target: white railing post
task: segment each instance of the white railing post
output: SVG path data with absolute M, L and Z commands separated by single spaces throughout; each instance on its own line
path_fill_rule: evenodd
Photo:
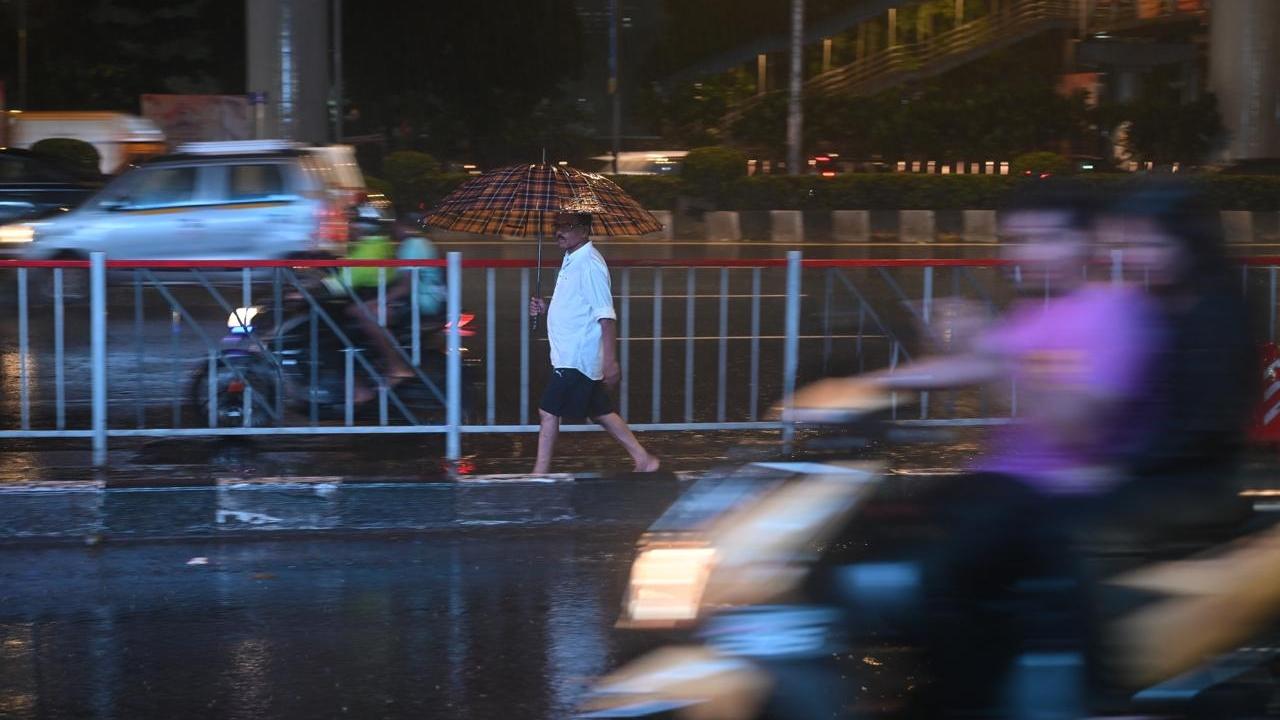
M 90 256 L 91 369 L 91 410 L 93 461 L 95 466 L 104 466 L 107 461 L 107 389 L 106 360 L 106 329 L 107 307 L 105 272 L 106 253 L 93 252 Z
M 461 285 L 462 281 L 461 264 L 462 254 L 456 251 L 447 252 L 447 317 L 448 321 L 446 367 L 446 422 L 447 426 L 446 443 L 446 459 L 451 461 L 461 458 L 461 428 L 462 416 L 460 320 L 461 312 Z
M 788 251 L 787 257 L 784 363 L 783 392 L 784 400 L 784 421 L 783 436 L 784 444 L 789 448 L 794 436 L 794 423 L 789 419 L 791 398 L 795 391 L 798 366 L 798 354 L 802 251 Z

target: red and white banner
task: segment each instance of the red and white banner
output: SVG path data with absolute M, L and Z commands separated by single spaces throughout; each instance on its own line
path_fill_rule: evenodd
M 199 141 L 249 140 L 253 138 L 253 114 L 247 97 L 238 95 L 187 95 L 147 94 L 141 96 L 142 115 L 156 123 L 164 132 L 170 144 Z

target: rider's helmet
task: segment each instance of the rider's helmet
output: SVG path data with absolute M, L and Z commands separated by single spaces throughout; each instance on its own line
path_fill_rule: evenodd
M 379 209 L 371 203 L 363 202 L 351 207 L 348 216 L 349 229 L 352 241 L 357 241 L 364 237 L 387 234 L 386 221 Z

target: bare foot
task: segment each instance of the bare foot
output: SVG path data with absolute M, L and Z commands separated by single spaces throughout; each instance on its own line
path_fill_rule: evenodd
M 651 454 L 647 454 L 645 459 L 635 464 L 634 472 L 649 473 L 657 471 L 660 466 L 660 459 L 656 456 Z

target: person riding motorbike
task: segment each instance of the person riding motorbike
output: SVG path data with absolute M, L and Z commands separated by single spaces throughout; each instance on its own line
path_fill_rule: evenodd
M 1042 578 L 1078 578 L 1068 538 L 1077 509 L 1123 481 L 1121 449 L 1131 446 L 1129 417 L 1150 372 L 1159 319 L 1153 304 L 1141 292 L 1126 286 L 1084 281 L 1080 271 L 1092 254 L 1093 199 L 1075 187 L 1045 183 L 1023 193 L 1004 214 L 1002 228 L 1025 281 L 1048 289 L 1046 296 L 1020 299 L 1006 316 L 973 339 L 956 355 L 924 360 L 890 371 L 818 383 L 797 393 L 793 404 L 839 393 L 945 389 L 1008 380 L 1017 385 L 1019 418 L 993 433 L 986 450 L 965 475 L 939 481 L 918 497 L 944 540 L 910 550 L 917 578 L 908 594 L 916 596 L 921 613 L 911 619 L 912 632 L 932 670 L 933 683 L 920 701 L 937 717 L 998 717 L 1001 693 L 1014 659 L 1027 649 L 1028 638 L 1010 623 L 1011 588 Z M 1054 621 L 1037 626 L 1034 641 L 1037 648 L 1082 663 L 1086 622 L 1081 584 L 1069 582 L 1041 599 L 1054 608 Z M 857 566 L 866 560 L 867 530 L 856 522 L 823 561 L 829 567 Z M 858 585 L 856 573 L 840 582 L 852 608 L 871 589 Z M 878 631 L 862 623 L 871 613 L 853 612 L 855 634 Z M 1082 688 L 1063 694 L 1063 703 L 1080 703 Z
M 1109 541 L 1132 544 L 1172 538 L 1183 544 L 1213 542 L 1245 520 L 1251 511 L 1234 486 L 1246 427 L 1256 397 L 1255 340 L 1249 309 L 1228 268 L 1219 219 L 1203 194 L 1185 182 L 1150 182 L 1116 202 L 1099 219 L 1100 248 L 1119 251 L 1133 281 L 1146 286 L 1157 306 L 1163 329 L 1141 407 L 1133 414 L 1137 431 L 1124 455 L 1125 483 L 1106 498 L 1098 524 L 1090 529 L 1096 542 L 1104 530 Z
M 417 275 L 417 311 L 429 326 L 443 324 L 445 286 L 441 269 L 437 267 L 403 267 L 387 280 L 384 301 L 388 310 L 387 327 L 403 326 L 413 309 L 414 275 Z M 348 311 L 379 351 L 389 384 L 393 386 L 414 376 L 414 370 L 402 355 L 392 336 L 377 323 L 378 299 L 367 297 L 371 290 L 376 292 L 380 268 L 352 268 L 352 288 L 362 300 L 362 306 L 352 306 Z M 352 225 L 368 232 L 362 236 L 351 257 L 359 255 L 364 259 L 431 260 L 438 258 L 434 245 L 419 229 L 415 218 L 411 216 L 394 222 L 389 234 L 383 228 L 385 223 L 379 222 L 375 230 L 371 225 Z M 356 271 L 365 271 L 357 276 Z

